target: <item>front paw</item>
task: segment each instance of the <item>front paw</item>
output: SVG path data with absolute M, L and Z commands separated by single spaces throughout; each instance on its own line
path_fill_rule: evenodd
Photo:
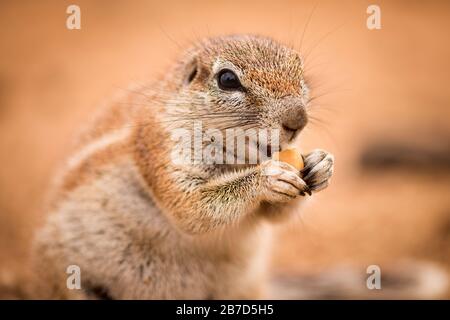
M 304 157 L 305 166 L 301 172 L 303 179 L 311 190 L 315 192 L 325 189 L 328 185 L 334 169 L 334 156 L 328 152 L 318 149 L 316 149 Z
M 300 195 L 304 196 L 306 193 L 310 193 L 309 186 L 300 178 L 298 170 L 286 163 L 273 160 L 266 160 L 261 166 L 262 190 L 262 196 L 264 200 L 270 203 L 284 203 L 292 200 Z

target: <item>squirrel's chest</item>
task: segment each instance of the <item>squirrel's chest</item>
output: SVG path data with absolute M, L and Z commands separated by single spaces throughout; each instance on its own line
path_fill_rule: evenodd
M 260 242 L 257 238 L 247 239 L 251 244 L 229 251 L 218 254 L 208 254 L 208 252 L 188 251 L 173 247 L 172 250 L 152 250 L 145 252 L 137 253 L 131 257 L 128 264 L 129 270 L 123 271 L 119 282 L 115 282 L 113 296 L 122 299 L 207 299 L 248 298 L 255 297 L 255 292 L 259 290 L 266 273 L 266 256 L 268 249 L 267 244 L 262 242 L 268 237 L 264 237 Z

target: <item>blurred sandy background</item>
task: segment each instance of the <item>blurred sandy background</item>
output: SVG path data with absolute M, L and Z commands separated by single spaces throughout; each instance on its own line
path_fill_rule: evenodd
M 301 148 L 306 151 L 318 147 L 331 151 L 336 157 L 335 175 L 330 187 L 314 199 L 300 220 L 280 230 L 280 236 L 274 248 L 273 268 L 275 273 L 315 274 L 350 265 L 363 273 L 368 265 L 375 264 L 388 268 L 407 258 L 434 263 L 450 273 L 450 170 L 448 164 L 450 129 L 450 45 L 447 40 L 450 27 L 450 2 L 446 1 L 199 1 L 123 1 L 0 1 L 0 243 L 0 268 L 22 268 L 34 229 L 43 221 L 45 193 L 55 169 L 63 160 L 74 133 L 101 102 L 134 81 L 151 78 L 162 73 L 183 46 L 204 36 L 234 33 L 259 33 L 296 46 L 306 57 L 306 67 L 312 83 L 313 95 L 318 95 L 315 116 L 320 119 L 302 135 Z M 370 31 L 366 28 L 366 9 L 372 2 L 381 6 L 382 30 Z M 66 30 L 66 9 L 71 3 L 81 6 L 81 30 Z M 385 158 L 384 147 L 395 142 L 392 162 Z M 403 146 L 412 152 L 406 154 L 406 161 L 396 161 Z M 315 4 L 315 8 L 300 47 L 303 30 Z M 422 151 L 431 152 L 432 156 L 421 158 Z M 374 143 L 381 146 L 380 153 L 373 148 Z

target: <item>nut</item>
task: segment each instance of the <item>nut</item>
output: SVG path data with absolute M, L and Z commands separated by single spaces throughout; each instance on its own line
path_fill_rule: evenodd
M 304 163 L 303 158 L 299 151 L 297 149 L 293 148 L 291 149 L 287 149 L 280 152 L 275 152 L 273 155 L 273 159 L 279 161 L 287 163 L 291 165 L 300 171 L 304 168 Z

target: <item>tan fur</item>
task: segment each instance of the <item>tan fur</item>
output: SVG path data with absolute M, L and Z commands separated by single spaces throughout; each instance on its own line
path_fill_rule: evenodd
M 174 145 L 169 133 L 176 128 L 189 128 L 193 119 L 201 119 L 205 128 L 223 128 L 224 123 L 241 127 L 237 117 L 222 116 L 220 112 L 231 111 L 244 117 L 250 112 L 258 116 L 253 121 L 254 128 L 282 128 L 283 124 L 298 125 L 299 132 L 307 122 L 308 90 L 304 79 L 301 58 L 296 52 L 267 38 L 251 36 L 231 36 L 204 40 L 189 50 L 162 81 L 138 88 L 106 110 L 86 132 L 60 180 L 47 224 L 37 237 L 33 259 L 39 280 L 32 289 L 37 298 L 103 298 L 103 293 L 114 299 L 146 299 L 187 298 L 191 299 L 258 298 L 265 296 L 265 258 L 270 238 L 270 227 L 266 222 L 288 217 L 293 210 L 285 210 L 304 198 L 298 194 L 325 187 L 332 173 L 333 157 L 322 151 L 315 151 L 305 158 L 310 178 L 303 180 L 295 169 L 288 165 L 272 160 L 256 165 L 177 165 L 171 162 L 170 153 Z M 234 69 L 246 89 L 245 93 L 222 92 L 216 85 L 216 73 L 223 67 Z M 69 290 L 66 286 L 66 267 L 73 264 L 81 268 L 82 290 Z M 286 147 L 294 138 L 282 130 L 281 147 Z M 197 72 L 191 84 L 186 81 L 194 68 Z M 268 171 L 276 173 L 270 176 L 266 175 Z

